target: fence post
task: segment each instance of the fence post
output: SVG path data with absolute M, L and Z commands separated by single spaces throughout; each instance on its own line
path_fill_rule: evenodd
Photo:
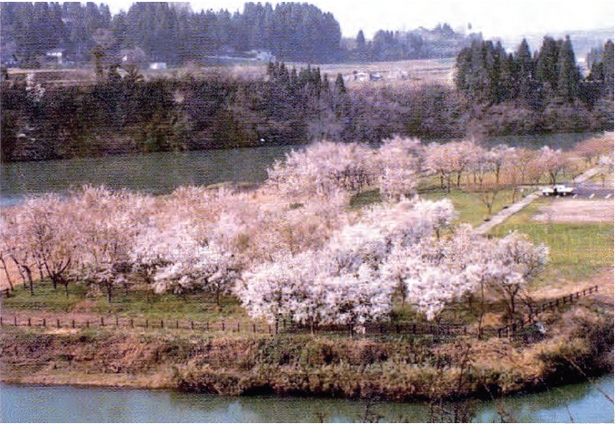
M 89 328 L 89 320 L 86 320 L 86 328 Z
M 46 320 L 44 317 L 42 321 L 42 326 L 45 327 L 46 327 Z
M 4 326 L 3 325 L 3 323 L 2 318 L 4 317 L 0 316 L 0 327 Z
M 75 326 L 75 321 L 73 318 L 72 323 L 72 327 L 74 330 Z
M 252 324 L 253 328 L 253 333 L 256 333 L 256 326 L 253 322 L 253 326 Z
M 115 317 L 115 324 L 116 328 L 119 327 L 119 320 L 117 314 Z
M 273 333 L 272 332 L 271 326 L 269 323 L 268 330 L 269 334 Z
M 206 331 L 209 331 L 210 329 L 210 327 L 209 322 L 206 322 Z
M 176 322 L 176 329 L 179 329 L 179 323 L 177 319 Z
M 14 320 L 14 326 L 17 326 L 17 318 L 15 315 Z
M 132 317 L 130 320 L 130 327 L 133 328 L 134 328 L 134 321 Z
M 100 321 L 101 323 L 101 327 L 104 327 L 105 325 L 104 321 L 104 317 L 101 317 Z
M 240 324 L 238 321 L 237 326 L 237 331 L 239 334 L 240 330 Z
M 194 322 L 192 321 L 190 322 L 191 328 L 191 330 L 194 330 Z
M 147 318 L 145 321 L 145 328 L 147 329 L 149 327 L 149 323 Z
M 222 321 L 222 331 L 225 331 L 225 323 L 226 322 Z
M 161 330 L 163 327 L 164 329 L 164 322 L 161 318 L 160 325 Z
M 60 320 L 58 319 L 56 319 L 57 328 L 60 328 Z
M 28 326 L 31 326 L 31 318 L 28 318 Z

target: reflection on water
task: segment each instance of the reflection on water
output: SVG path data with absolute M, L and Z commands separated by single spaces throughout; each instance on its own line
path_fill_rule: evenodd
M 155 194 L 169 193 L 180 185 L 208 185 L 226 181 L 243 182 L 263 182 L 267 176 L 266 170 L 277 159 L 281 159 L 294 147 L 290 146 L 198 151 L 194 152 L 137 154 L 118 156 L 37 162 L 8 163 L 2 164 L 0 190 L 1 188 L 0 206 L 14 205 L 22 201 L 24 195 L 51 192 L 65 193 L 71 188 L 79 187 L 85 184 L 102 185 L 115 189 L 124 188 Z M 544 136 L 502 137 L 486 140 L 485 145 L 504 143 L 514 146 L 537 148 L 547 145 L 568 149 L 579 141 L 591 137 L 591 134 L 560 134 Z
M 363 422 L 380 417 L 380 422 L 425 422 L 429 420 L 428 410 L 425 404 L 407 404 L 376 402 L 368 406 L 366 402 L 330 399 L 259 397 L 234 398 L 167 391 L 74 387 L 67 386 L 49 387 L 1 384 L 0 389 L 1 406 L 0 421 L 5 422 L 347 422 Z M 517 422 L 613 422 L 613 405 L 590 383 L 555 388 L 548 392 L 497 400 L 497 406 L 508 413 L 510 418 Z M 479 407 L 474 422 L 500 422 L 499 416 L 493 402 L 482 402 Z M 597 386 L 613 398 L 613 374 L 597 379 Z

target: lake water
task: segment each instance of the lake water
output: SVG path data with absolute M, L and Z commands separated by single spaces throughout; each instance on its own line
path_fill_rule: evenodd
M 3 163 L 1 167 L 0 190 L 0 206 L 7 206 L 20 203 L 25 195 L 33 195 L 49 192 L 65 193 L 72 188 L 77 188 L 85 184 L 104 185 L 113 189 L 125 188 L 155 194 L 169 193 L 180 185 L 208 185 L 227 181 L 242 182 L 263 182 L 267 177 L 266 169 L 271 166 L 276 159 L 281 159 L 294 147 L 285 146 L 201 151 L 179 153 L 155 153 L 37 162 Z M 504 143 L 531 148 L 538 148 L 547 145 L 569 149 L 578 141 L 591 137 L 591 134 L 560 134 L 544 136 L 503 137 L 487 140 L 486 144 Z
M 426 404 L 374 403 L 367 409 L 367 402 L 330 399 L 252 397 L 235 398 L 157 390 L 141 390 L 60 386 L 54 387 L 0 384 L 0 421 L 5 422 L 367 422 L 379 417 L 380 422 L 425 422 L 430 420 Z M 596 387 L 613 398 L 613 375 L 598 378 L 594 385 L 587 383 L 554 388 L 547 392 L 498 400 L 498 407 L 510 414 L 510 418 L 516 422 L 613 422 L 613 406 Z M 499 422 L 500 419 L 493 402 L 483 402 L 479 406 L 473 422 Z M 373 414 L 366 416 L 366 410 Z

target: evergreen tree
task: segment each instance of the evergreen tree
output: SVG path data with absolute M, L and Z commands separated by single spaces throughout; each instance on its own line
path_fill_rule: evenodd
M 518 86 L 518 96 L 517 98 L 527 105 L 535 106 L 535 99 L 533 90 L 534 70 L 534 64 L 527 40 L 524 37 L 518 48 L 514 57 L 515 61 L 516 73 L 517 80 L 515 81 Z
M 605 93 L 606 97 L 611 99 L 611 101 L 613 100 L 614 86 L 614 45 L 613 41 L 609 40 L 605 43 L 604 52 L 602 61 L 603 65 L 603 70 L 605 89 Z
M 548 95 L 550 96 L 558 92 L 558 88 L 559 74 L 558 70 L 559 56 L 559 51 L 561 47 L 552 37 L 546 36 L 543 41 L 543 43 L 538 55 L 536 66 L 536 77 L 542 84 Z
M 561 45 L 558 57 L 558 81 L 557 86 L 559 95 L 570 103 L 578 97 L 579 91 L 580 72 L 576 64 L 575 56 L 569 36 L 567 36 Z
M 365 51 L 366 47 L 366 42 L 363 30 L 359 30 L 359 31 L 356 37 L 356 46 L 357 50 L 361 51 Z

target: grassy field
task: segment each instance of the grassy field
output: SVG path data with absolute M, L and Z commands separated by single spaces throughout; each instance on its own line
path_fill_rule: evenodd
M 492 231 L 492 235 L 497 237 L 505 235 L 512 231 L 517 231 L 528 234 L 535 243 L 545 243 L 550 249 L 549 255 L 550 261 L 546 271 L 536 285 L 553 285 L 569 283 L 573 285 L 583 282 L 606 268 L 613 268 L 614 242 L 614 230 L 613 223 L 588 223 L 538 222 L 532 218 L 538 214 L 540 209 L 555 199 L 541 198 Z

